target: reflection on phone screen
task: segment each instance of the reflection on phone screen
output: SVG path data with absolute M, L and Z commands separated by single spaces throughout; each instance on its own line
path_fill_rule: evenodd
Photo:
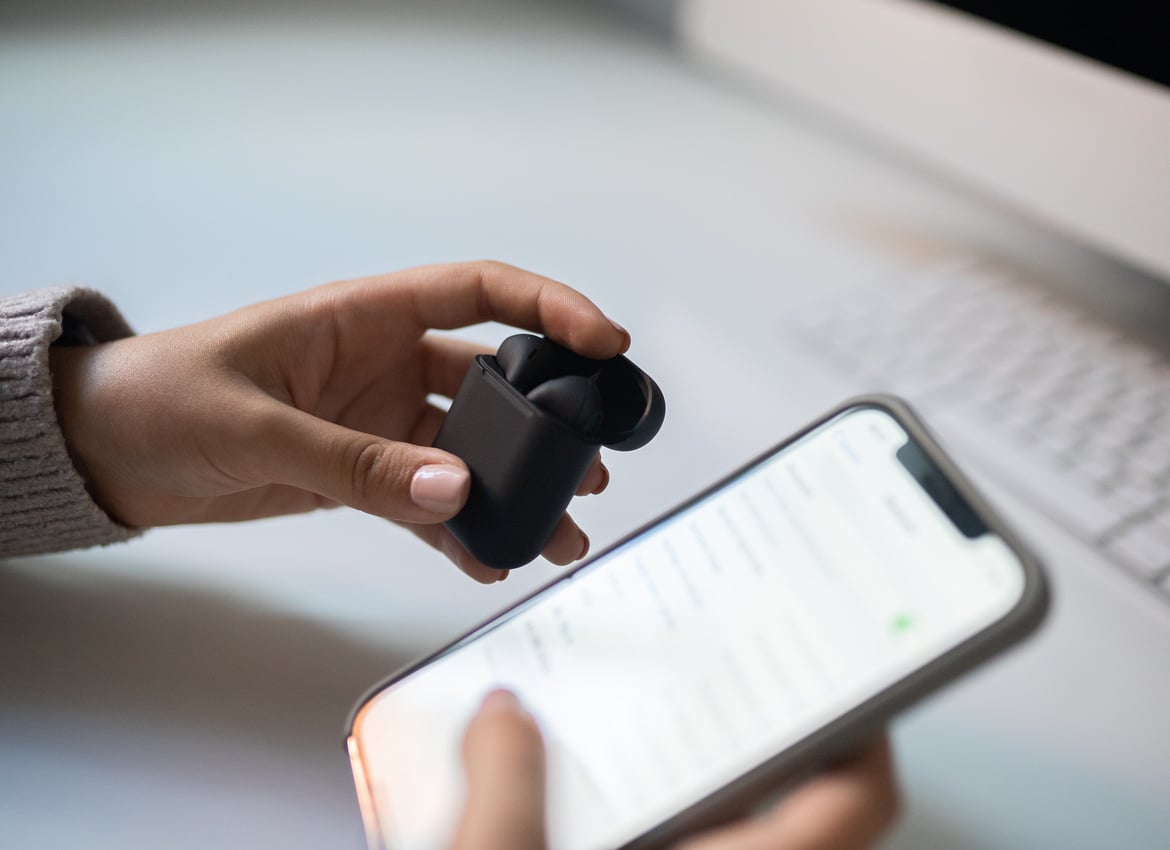
M 549 823 L 553 848 L 591 850 L 620 845 L 697 801 L 998 619 L 1010 610 L 1023 592 L 1023 573 L 1016 557 L 998 536 L 960 516 L 922 482 L 922 457 L 903 450 L 911 438 L 892 416 L 876 408 L 856 408 L 835 418 L 714 492 L 534 598 L 530 603 L 379 694 L 358 717 L 357 734 L 385 843 L 396 850 L 437 850 L 448 839 L 461 807 L 463 788 L 460 748 L 463 730 L 485 692 L 498 686 L 511 688 L 538 719 L 549 748 Z

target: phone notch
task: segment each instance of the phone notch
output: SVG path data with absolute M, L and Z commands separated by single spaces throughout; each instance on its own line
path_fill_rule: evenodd
M 898 460 L 931 499 L 965 537 L 974 540 L 989 532 L 987 526 L 951 481 L 947 475 L 912 438 L 895 452 Z

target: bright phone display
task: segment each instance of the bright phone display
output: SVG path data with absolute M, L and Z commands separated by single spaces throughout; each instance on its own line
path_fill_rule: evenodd
M 371 842 L 395 850 L 440 850 L 460 813 L 463 790 L 460 745 L 465 726 L 487 690 L 501 686 L 511 688 L 540 722 L 549 752 L 549 833 L 553 850 L 597 850 L 622 846 L 880 695 L 1003 621 L 1040 619 L 1039 575 L 954 485 L 937 462 L 938 454 L 884 406 L 866 404 L 845 409 L 657 523 L 643 530 L 377 692 L 357 712 L 349 743 Z

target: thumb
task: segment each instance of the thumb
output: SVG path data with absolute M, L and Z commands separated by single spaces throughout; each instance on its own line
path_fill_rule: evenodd
M 545 829 L 545 761 L 543 743 L 536 723 L 510 692 L 498 690 L 489 694 L 469 726 L 464 741 L 464 760 L 467 777 L 467 802 L 450 850 L 545 850 L 547 843 Z
M 470 486 L 470 475 L 464 462 L 443 450 L 395 441 L 346 428 L 277 402 L 269 409 L 258 440 L 250 441 L 251 465 L 264 483 L 284 484 L 313 492 L 362 511 L 392 520 L 416 523 L 439 523 L 452 517 L 465 505 Z

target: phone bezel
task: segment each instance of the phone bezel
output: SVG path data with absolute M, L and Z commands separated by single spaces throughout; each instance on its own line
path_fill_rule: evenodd
M 926 664 L 772 757 L 626 844 L 619 850 L 650 850 L 686 834 L 741 814 L 745 807 L 777 787 L 829 761 L 841 757 L 873 735 L 894 716 L 1030 634 L 1042 622 L 1049 604 L 1049 591 L 1040 562 L 948 456 L 933 433 L 906 401 L 888 394 L 869 394 L 849 399 L 681 503 L 629 533 L 571 571 L 561 575 L 481 623 L 433 653 L 407 665 L 372 686 L 353 705 L 345 725 L 345 748 L 350 758 L 371 850 L 385 850 L 372 796 L 364 785 L 366 773 L 354 729 L 363 710 L 386 688 L 521 611 L 541 595 L 617 549 L 732 482 L 761 463 L 833 420 L 855 410 L 874 408 L 891 415 L 941 471 L 991 533 L 997 534 L 1020 562 L 1025 584 L 1016 604 L 1000 618 Z

